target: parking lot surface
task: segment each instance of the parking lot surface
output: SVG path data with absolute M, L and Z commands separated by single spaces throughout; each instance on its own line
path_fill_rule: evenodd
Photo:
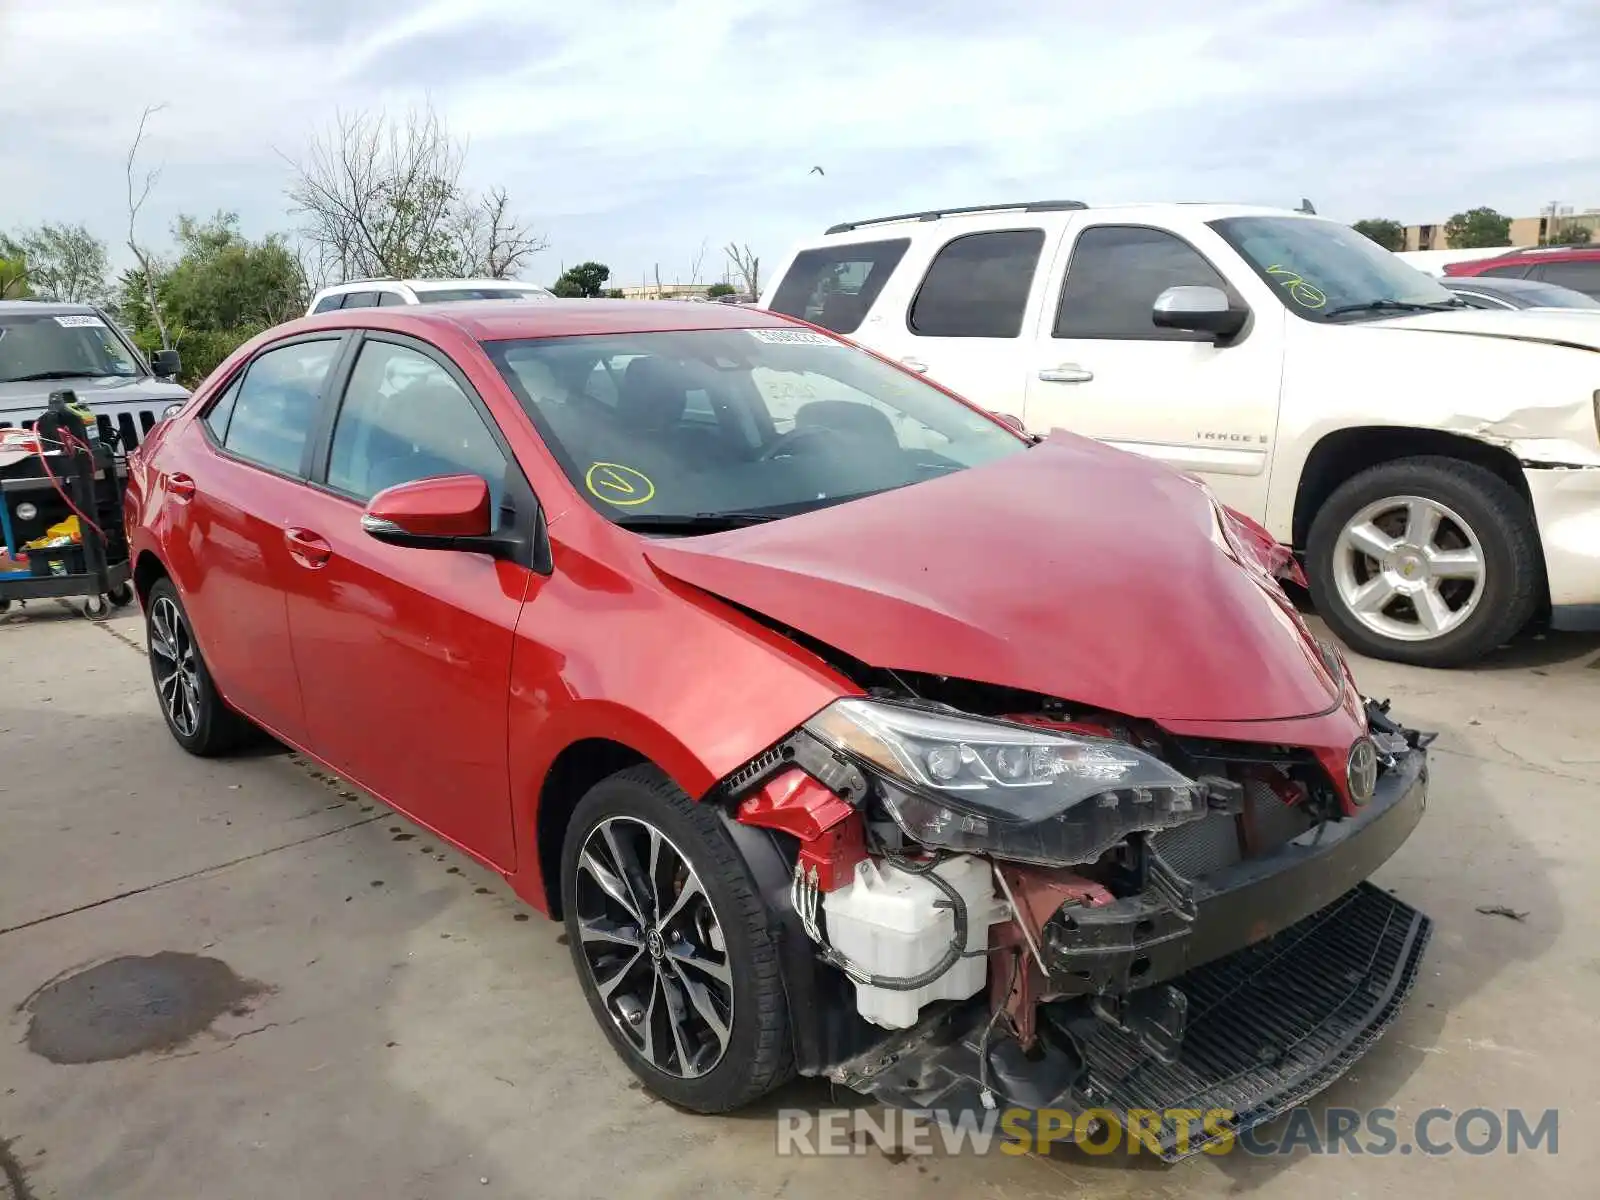
M 1600 1155 L 1581 1118 L 1600 1111 L 1600 1055 L 1593 1033 L 1600 989 L 1600 640 L 1533 641 L 1474 671 L 1444 673 L 1358 663 L 1361 684 L 1413 725 L 1438 730 L 1430 808 L 1419 831 L 1376 879 L 1437 921 L 1418 987 L 1396 1026 L 1316 1106 L 1393 1107 L 1404 1121 L 1431 1107 L 1560 1110 L 1558 1152 L 1202 1157 L 1170 1168 L 1143 1157 L 1059 1148 L 1047 1156 L 909 1156 L 869 1146 L 849 1157 L 777 1156 L 775 1111 L 851 1102 L 802 1080 L 753 1111 L 717 1119 L 683 1114 L 647 1096 L 602 1038 L 580 996 L 558 926 L 526 911 L 499 880 L 360 793 L 277 746 L 213 763 L 188 758 L 168 738 L 151 695 L 136 611 L 97 625 L 58 604 L 0 618 L 0 1180 L 0 1200 L 251 1197 L 901 1197 L 1347 1197 L 1591 1193 Z M 103 998 L 122 988 L 148 1000 L 137 1029 L 103 1019 Z

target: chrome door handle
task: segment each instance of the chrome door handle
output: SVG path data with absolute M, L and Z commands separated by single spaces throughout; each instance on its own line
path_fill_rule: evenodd
M 909 370 L 918 373 L 926 373 L 928 369 L 928 364 L 924 361 L 914 357 L 905 357 L 900 360 L 901 364 Z
M 1038 379 L 1047 382 L 1072 383 L 1093 381 L 1093 372 L 1073 363 L 1065 363 L 1053 368 L 1041 369 L 1038 373 Z

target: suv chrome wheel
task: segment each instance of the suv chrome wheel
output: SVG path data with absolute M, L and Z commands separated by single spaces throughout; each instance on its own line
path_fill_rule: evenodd
M 1333 563 L 1334 582 L 1353 619 L 1380 636 L 1405 641 L 1427 641 L 1450 633 L 1471 618 L 1483 597 L 1487 560 L 1478 536 L 1459 513 L 1437 500 L 1411 495 L 1388 497 L 1365 505 L 1343 525 Z
M 727 1051 L 732 1031 L 734 1000 L 732 975 L 723 926 L 692 863 L 669 837 L 645 819 L 618 816 L 603 820 L 587 835 L 577 862 L 575 917 L 583 960 L 603 1006 L 625 1041 L 654 1069 L 679 1079 L 692 1079 L 712 1071 Z

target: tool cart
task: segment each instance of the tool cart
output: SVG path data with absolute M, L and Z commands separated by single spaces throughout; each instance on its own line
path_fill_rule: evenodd
M 0 525 L 10 569 L 0 573 L 0 613 L 16 601 L 84 596 L 88 615 L 98 618 L 134 600 L 122 513 L 127 464 L 113 443 L 102 440 L 93 415 L 80 405 L 71 390 L 51 393 L 48 410 L 35 422 L 32 439 L 13 435 L 11 452 L 0 458 Z

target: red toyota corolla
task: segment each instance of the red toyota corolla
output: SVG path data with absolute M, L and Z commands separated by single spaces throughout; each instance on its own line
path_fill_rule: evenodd
M 720 1112 L 748 1102 L 799 1071 L 919 1108 L 1166 1109 L 1154 1137 L 1170 1158 L 1261 1120 L 1323 1088 L 1392 1021 L 1415 975 L 1429 920 L 1365 880 L 1411 834 L 1426 801 L 1426 740 L 1359 695 L 1342 659 L 1308 630 L 1274 578 L 1295 568 L 1263 532 L 1167 467 L 1063 433 L 1039 442 L 905 370 L 807 325 L 745 307 L 581 302 L 369 309 L 299 320 L 267 332 L 237 352 L 133 455 L 126 515 L 159 703 L 174 738 L 193 754 L 219 754 L 257 725 L 321 761 L 505 876 L 527 903 L 565 920 L 578 977 L 605 1037 L 653 1091 L 690 1109 Z

